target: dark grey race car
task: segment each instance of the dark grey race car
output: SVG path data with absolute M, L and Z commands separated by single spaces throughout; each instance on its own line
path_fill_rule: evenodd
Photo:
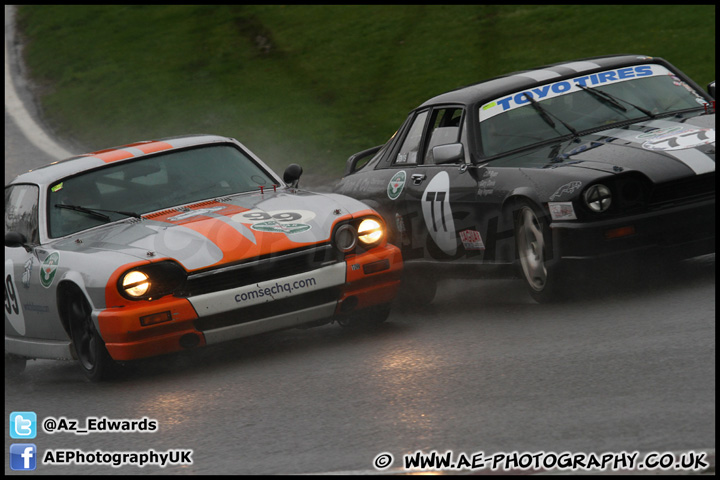
M 441 264 L 463 267 L 453 272 L 494 271 L 517 266 L 537 302 L 562 298 L 573 279 L 568 268 L 582 260 L 615 258 L 659 251 L 661 259 L 684 258 L 715 252 L 715 142 L 714 81 L 706 91 L 662 58 L 630 55 L 586 59 L 519 72 L 439 95 L 416 108 L 386 145 L 372 148 L 349 157 L 345 174 L 335 191 L 364 201 L 383 215 L 390 228 L 391 241 L 402 248 L 408 280 L 417 279 L 411 288 L 432 299 Z M 433 275 L 413 276 L 414 267 L 431 267 Z

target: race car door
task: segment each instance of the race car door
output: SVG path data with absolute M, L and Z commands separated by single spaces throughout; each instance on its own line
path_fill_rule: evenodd
M 28 319 L 26 313 L 27 306 L 31 305 L 35 308 L 38 304 L 29 300 L 34 296 L 31 292 L 31 274 L 34 268 L 37 272 L 37 263 L 31 249 L 19 246 L 11 248 L 5 247 L 5 270 L 4 277 L 5 299 L 5 334 L 12 336 L 30 336 L 32 328 L 27 328 Z M 5 221 L 6 245 L 8 234 L 21 235 L 25 244 L 38 244 L 38 206 L 39 190 L 37 186 L 20 184 L 6 187 L 5 192 Z
M 49 255 L 40 248 L 38 231 L 39 223 L 38 209 L 39 190 L 36 185 L 16 184 L 5 188 L 5 220 L 6 242 L 8 234 L 22 235 L 23 246 L 5 247 L 5 270 L 4 277 L 5 299 L 5 337 L 67 341 L 68 339 L 57 316 L 53 279 L 55 275 L 57 254 Z M 38 252 L 44 252 L 43 262 L 38 257 Z
M 467 164 L 465 156 L 466 148 L 461 144 L 464 109 L 456 106 L 442 106 L 428 110 L 426 116 L 418 115 L 415 122 L 424 121 L 422 134 L 418 135 L 414 124 L 398 152 L 396 162 L 404 165 L 406 171 L 404 212 L 400 212 L 401 227 L 410 244 L 410 248 L 404 249 L 404 258 L 409 259 L 421 258 L 448 261 L 471 259 L 479 256 L 484 249 L 476 212 L 477 182 Z

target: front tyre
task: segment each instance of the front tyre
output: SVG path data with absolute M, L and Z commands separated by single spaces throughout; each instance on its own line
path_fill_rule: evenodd
M 522 202 L 515 216 L 515 232 L 516 248 L 523 278 L 530 294 L 537 302 L 544 303 L 558 300 L 563 293 L 562 282 L 559 265 L 552 265 L 547 261 L 551 258 L 552 248 L 550 241 L 551 236 L 549 225 L 545 217 L 541 215 L 527 202 Z
M 87 378 L 94 383 L 114 376 L 117 366 L 110 356 L 102 339 L 96 329 L 91 313 L 90 306 L 82 296 L 77 295 L 70 301 L 69 310 L 69 322 L 73 344 L 80 365 Z

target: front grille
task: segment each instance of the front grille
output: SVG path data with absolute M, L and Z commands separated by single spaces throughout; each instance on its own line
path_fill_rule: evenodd
M 184 297 L 190 297 L 207 293 L 225 290 L 308 272 L 335 263 L 339 260 L 339 253 L 329 244 L 278 254 L 274 254 L 211 270 L 191 274 L 177 295 Z
M 715 193 L 715 172 L 702 174 L 674 181 L 656 185 L 653 189 L 649 202 L 652 207 L 661 207 L 673 203 L 680 203 L 708 197 L 714 197 Z
M 341 287 L 332 287 L 304 294 L 248 307 L 233 311 L 200 318 L 194 322 L 196 328 L 200 331 L 205 331 L 249 322 L 263 318 L 267 318 L 292 312 L 332 302 L 337 301 L 341 294 Z

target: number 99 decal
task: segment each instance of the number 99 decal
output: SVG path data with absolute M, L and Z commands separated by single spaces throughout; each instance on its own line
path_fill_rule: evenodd
M 315 213 L 311 211 L 300 210 L 267 211 L 256 209 L 232 216 L 233 221 L 245 224 L 249 224 L 253 230 L 272 233 L 283 233 L 287 235 L 291 235 L 304 232 L 312 228 L 307 222 L 315 218 Z
M 23 312 L 19 297 L 19 293 L 15 287 L 13 264 L 12 260 L 9 259 L 5 261 L 4 287 L 5 289 L 5 315 L 14 329 L 21 335 L 25 335 L 25 324 Z
M 260 222 L 265 222 L 273 220 L 281 223 L 285 222 L 300 223 L 306 223 L 316 217 L 313 211 L 301 210 L 262 211 L 264 210 L 254 209 L 243 213 L 237 214 L 232 217 L 233 221 L 246 224 L 252 224 Z

